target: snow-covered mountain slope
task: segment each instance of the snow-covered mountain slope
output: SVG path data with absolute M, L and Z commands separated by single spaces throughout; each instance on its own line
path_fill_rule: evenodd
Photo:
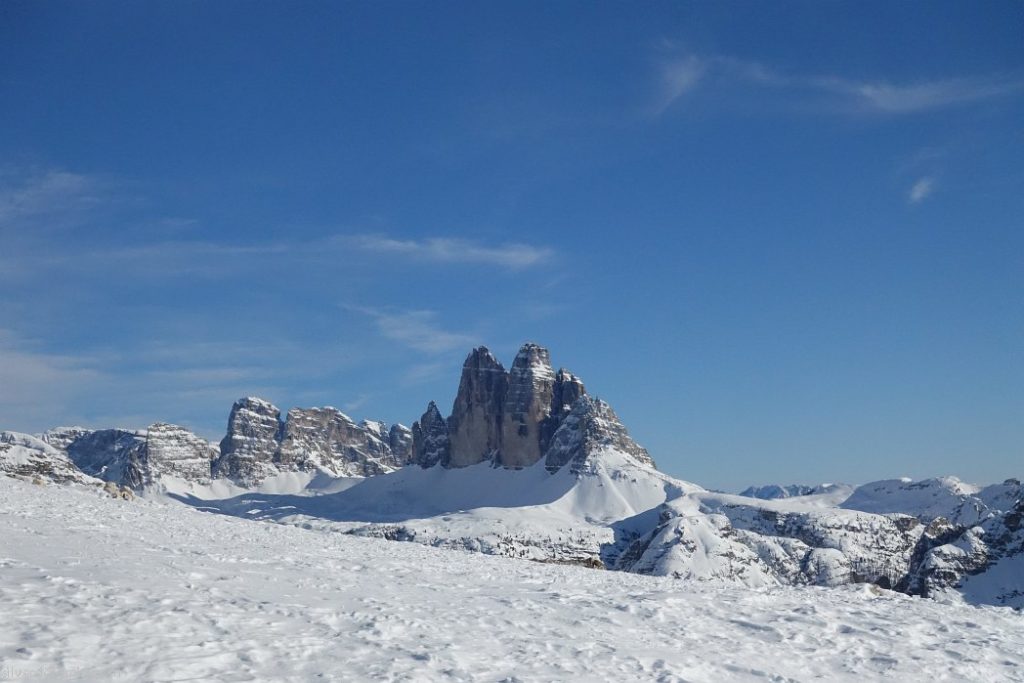
M 617 544 L 627 543 L 649 527 L 660 504 L 701 487 L 673 479 L 615 449 L 605 449 L 551 473 L 545 460 L 523 469 L 506 469 L 483 463 L 457 469 L 408 467 L 394 473 L 363 479 L 339 492 L 311 497 L 308 490 L 296 495 L 249 494 L 226 500 L 201 500 L 187 495 L 178 498 L 202 509 L 250 518 L 345 531 L 354 534 L 415 541 L 426 544 L 462 548 L 547 561 L 570 561 L 596 565 L 616 552 Z
M 839 585 L 871 581 L 892 588 L 909 571 L 917 540 L 925 527 L 910 516 L 884 516 L 827 507 L 814 500 L 805 501 L 801 497 L 771 501 L 707 492 L 697 492 L 666 504 L 661 510 L 659 525 L 627 550 L 615 565 L 619 569 L 698 580 L 731 580 L 754 586 L 773 585 Z
M 965 525 L 977 524 L 989 515 L 989 506 L 980 495 L 983 488 L 965 483 L 953 476 L 916 481 L 906 478 L 873 482 L 857 487 L 843 504 L 845 508 L 882 514 L 889 513 L 899 513 L 910 514 L 926 522 L 942 517 L 956 524 Z M 1020 489 L 1019 484 L 1016 490 L 1019 496 Z
M 837 498 L 846 498 L 853 492 L 853 487 L 843 484 L 834 484 L 828 483 L 811 486 L 798 484 L 786 485 L 773 484 L 757 486 L 750 486 L 739 494 L 739 496 L 769 500 L 825 494 L 833 494 Z
M 0 477 L 0 605 L 0 660 L 4 670 L 22 679 L 82 682 L 129 680 L 277 681 L 422 680 L 492 681 L 573 680 L 728 681 L 779 680 L 1024 681 L 1024 615 L 1011 610 L 940 604 L 870 587 L 753 589 L 676 581 L 665 578 L 539 564 L 199 513 L 186 507 L 142 499 L 129 502 L 102 497 L 92 490 L 33 485 Z
M 3 431 L 0 435 L 0 474 L 32 480 L 46 480 L 59 483 L 100 484 L 99 480 L 85 474 L 62 452 L 39 438 L 17 432 Z

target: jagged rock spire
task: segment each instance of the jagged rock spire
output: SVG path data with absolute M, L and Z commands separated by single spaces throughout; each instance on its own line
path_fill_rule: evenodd
M 440 464 L 448 467 L 450 447 L 448 424 L 432 400 L 419 421 L 415 422 L 412 427 L 413 443 L 413 462 L 425 468 Z
M 464 363 L 458 391 L 448 423 L 450 436 L 450 452 L 449 467 L 463 467 L 493 458 L 501 448 L 502 408 L 508 388 L 508 376 L 503 366 L 486 347 L 481 346 L 471 351 Z
M 545 457 L 545 466 L 552 473 L 571 463 L 574 471 L 582 470 L 589 459 L 605 449 L 610 449 L 627 455 L 640 464 L 655 467 L 654 462 L 646 450 L 632 439 L 614 411 L 607 402 L 584 395 L 577 399 L 553 436 Z
M 551 365 L 548 350 L 534 343 L 525 343 L 519 351 L 508 374 L 508 388 L 502 411 L 502 440 L 499 463 L 507 467 L 522 467 L 532 465 L 542 457 L 542 425 L 551 413 L 555 375 Z

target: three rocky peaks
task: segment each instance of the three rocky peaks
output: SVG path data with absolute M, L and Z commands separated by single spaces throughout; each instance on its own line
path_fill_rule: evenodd
M 269 478 L 288 472 L 324 472 L 333 476 L 369 476 L 386 473 L 410 464 L 428 467 L 458 468 L 485 462 L 505 468 L 524 468 L 543 460 L 551 473 L 572 462 L 574 471 L 603 448 L 613 448 L 646 465 L 654 466 L 648 452 L 633 441 L 608 404 L 588 396 L 581 380 L 566 370 L 553 371 L 547 349 L 529 342 L 522 346 L 508 372 L 486 347 L 475 348 L 466 359 L 450 418 L 444 418 L 433 401 L 413 428 L 366 420 L 358 423 L 335 408 L 292 408 L 283 421 L 278 407 L 254 396 L 238 400 L 231 409 L 225 436 L 217 447 L 180 426 L 158 423 L 145 430 L 58 428 L 35 437 L 9 432 L 10 439 L 0 439 L 0 456 L 16 443 L 25 453 L 39 451 L 31 457 L 8 459 L 17 476 L 50 476 L 62 471 L 67 479 L 84 475 L 140 490 L 167 476 L 201 484 L 224 478 L 244 487 L 256 487 Z M 8 469 L 4 457 L 0 458 L 0 469 Z
M 521 347 L 508 372 L 486 347 L 475 348 L 464 362 L 459 387 L 450 418 L 444 419 L 434 402 L 430 403 L 420 420 L 413 425 L 413 461 L 423 467 L 439 465 L 449 468 L 465 467 L 487 461 L 506 468 L 521 468 L 531 466 L 543 458 L 548 469 L 554 472 L 569 462 L 580 463 L 603 447 L 615 448 L 648 465 L 654 465 L 648 453 L 631 439 L 609 405 L 588 396 L 582 381 L 564 368 L 553 372 L 548 350 L 534 343 L 527 343 Z

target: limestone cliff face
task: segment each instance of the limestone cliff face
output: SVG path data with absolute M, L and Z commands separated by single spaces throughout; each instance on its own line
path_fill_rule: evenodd
M 86 475 L 134 489 L 140 489 L 148 483 L 149 477 L 146 465 L 146 432 L 117 429 L 90 430 L 78 427 L 53 429 L 43 434 L 42 439 L 65 454 Z
M 413 424 L 412 431 L 414 446 L 413 462 L 425 468 L 432 467 L 439 464 L 448 467 L 450 452 L 450 441 L 448 424 L 432 400 L 420 420 Z
M 0 436 L 0 474 L 39 482 L 44 481 L 58 483 L 99 484 L 98 480 L 85 474 L 73 463 L 64 450 L 41 438 L 10 431 L 1 431 Z
M 576 376 L 564 369 L 560 369 L 556 374 L 552 394 L 551 410 L 547 418 L 542 421 L 540 428 L 540 453 L 547 453 L 553 435 L 568 415 L 577 400 L 586 395 L 586 391 L 582 381 Z
M 396 466 L 400 467 L 409 464 L 413 461 L 413 434 L 411 429 L 400 423 L 393 424 L 388 433 L 388 441 L 392 454 L 393 460 Z
M 484 347 L 474 349 L 465 360 L 451 417 L 445 420 L 433 402 L 413 428 L 413 461 L 422 466 L 463 467 L 483 462 L 510 468 L 529 467 L 541 460 L 553 471 L 570 462 L 583 463 L 603 447 L 616 448 L 643 464 L 654 465 L 646 451 L 634 442 L 606 403 L 590 400 L 581 379 L 564 369 L 553 372 L 548 350 L 532 342 L 521 347 L 509 371 Z
M 492 459 L 501 448 L 502 440 L 502 413 L 508 387 L 508 376 L 504 368 L 486 347 L 479 347 L 471 352 L 464 363 L 458 391 L 448 423 L 450 436 L 450 458 L 447 464 L 451 467 L 462 467 Z
M 601 450 L 610 449 L 627 455 L 637 462 L 652 467 L 656 466 L 646 450 L 632 439 L 614 411 L 606 402 L 585 395 L 576 400 L 552 437 L 545 455 L 545 467 L 553 473 L 566 465 L 571 465 L 574 471 L 581 471 L 591 458 L 600 456 Z
M 408 428 L 397 424 L 389 428 L 385 422 L 366 420 L 359 423 L 334 407 L 296 408 L 289 410 L 283 423 L 278 409 L 267 401 L 251 397 L 236 401 L 229 418 L 227 434 L 221 444 L 221 455 L 214 467 L 214 475 L 228 478 L 243 486 L 252 487 L 281 472 L 323 471 L 335 476 L 370 476 L 389 472 L 410 463 L 412 447 L 412 433 Z
M 275 472 L 274 458 L 280 443 L 283 426 L 280 419 L 280 410 L 271 403 L 257 397 L 246 397 L 235 402 L 229 416 L 227 432 L 220 445 L 220 456 L 213 468 L 213 476 L 227 478 L 243 486 L 256 486 Z
M 209 484 L 212 479 L 225 478 L 243 487 L 256 487 L 268 478 L 284 472 L 323 471 L 335 476 L 369 476 L 389 472 L 408 464 L 412 459 L 413 439 L 411 430 L 403 425 L 366 420 L 358 424 L 335 408 L 291 409 L 283 422 L 278 408 L 264 399 L 249 397 L 236 401 L 229 416 L 226 434 L 219 447 L 179 426 L 159 422 L 139 431 L 115 429 L 93 430 L 78 427 L 58 428 L 42 434 L 41 441 L 66 456 L 83 474 L 137 490 L 159 483 L 162 477 L 172 477 L 198 484 Z
M 542 454 L 542 427 L 551 413 L 555 379 L 547 349 L 528 342 L 520 349 L 509 372 L 508 387 L 502 413 L 502 441 L 498 463 L 506 467 L 518 468 L 531 465 L 539 460 Z
M 54 429 L 42 434 L 42 440 L 63 453 L 86 475 L 136 490 L 147 487 L 163 476 L 171 476 L 198 483 L 210 483 L 211 467 L 218 455 L 217 447 L 183 427 L 165 423 L 155 423 L 145 430 L 102 429 L 93 430 L 76 427 Z
M 368 421 L 358 424 L 342 412 L 332 407 L 306 409 L 294 408 L 288 412 L 280 445 L 274 457 L 274 463 L 281 471 L 302 471 L 323 470 L 338 476 L 370 476 L 390 471 L 398 465 L 391 450 L 386 423 Z
M 183 427 L 165 423 L 155 423 L 146 430 L 146 445 L 144 461 L 145 482 L 149 483 L 164 475 L 176 477 L 190 481 L 204 484 L 210 482 L 212 465 L 219 454 L 217 447 Z

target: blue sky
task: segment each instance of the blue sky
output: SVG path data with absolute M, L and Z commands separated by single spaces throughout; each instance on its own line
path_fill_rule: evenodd
M 446 3 L 8 2 L 0 6 L 0 427 L 34 432 L 58 424 L 143 426 L 155 420 L 175 421 L 218 439 L 234 398 L 257 393 L 282 406 L 336 405 L 356 416 L 412 423 L 431 398 L 449 407 L 468 348 L 486 343 L 508 364 L 521 342 L 535 339 L 611 404 L 666 472 L 712 487 L 953 474 L 982 483 L 1024 474 L 1024 18 L 1020 3 Z

